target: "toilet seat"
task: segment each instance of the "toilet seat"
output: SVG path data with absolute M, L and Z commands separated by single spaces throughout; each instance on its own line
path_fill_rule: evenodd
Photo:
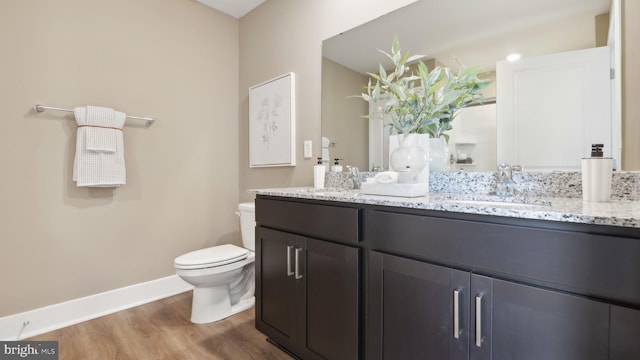
M 174 265 L 176 269 L 183 269 L 187 270 L 192 269 L 201 269 L 221 266 L 246 259 L 249 253 L 249 250 L 230 244 L 223 245 L 217 246 L 194 251 L 177 257 L 174 261 Z

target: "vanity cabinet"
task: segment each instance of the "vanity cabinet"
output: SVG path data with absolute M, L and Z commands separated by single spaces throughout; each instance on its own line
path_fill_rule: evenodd
M 402 359 L 529 360 L 623 360 L 640 359 L 640 229 L 602 226 L 371 205 L 258 196 L 256 202 L 256 327 L 273 342 L 300 359 Z
M 640 358 L 640 310 L 633 309 L 617 306 L 611 306 L 611 313 L 610 346 L 610 359 L 635 359 Z
M 375 209 L 365 212 L 365 237 L 371 250 L 368 256 L 367 324 L 366 359 L 397 359 L 420 358 L 449 359 L 557 359 L 561 360 L 632 359 L 640 357 L 638 342 L 640 335 L 640 310 L 614 305 L 625 299 L 637 308 L 640 255 L 640 240 L 618 236 L 493 223 L 487 218 L 478 217 L 486 222 L 421 215 L 413 211 L 400 212 Z
M 370 255 L 369 278 L 371 313 L 368 343 L 368 359 L 410 359 L 423 357 L 427 354 L 435 359 L 608 359 L 609 305 L 579 297 L 514 283 L 428 263 L 375 252 Z
M 256 254 L 256 328 L 268 336 L 271 341 L 295 356 L 304 359 L 359 359 L 360 287 L 360 251 L 358 247 L 348 244 L 358 242 L 358 210 L 354 209 L 279 202 L 271 200 L 256 200 Z M 343 214 L 343 218 L 335 220 L 339 226 L 346 220 L 352 222 L 341 229 L 317 227 L 324 220 L 312 221 L 314 211 Z M 317 225 L 304 224 L 313 222 Z

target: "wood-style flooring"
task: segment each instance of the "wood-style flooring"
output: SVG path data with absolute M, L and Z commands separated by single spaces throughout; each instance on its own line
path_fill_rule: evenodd
M 171 297 L 88 321 L 25 340 L 32 341 L 59 341 L 59 360 L 93 360 L 131 359 L 139 360 L 152 359 L 156 360 L 192 359 L 203 360 L 207 359 L 246 360 L 260 359 L 291 360 L 288 355 L 266 341 L 266 337 L 254 328 L 254 308 L 245 311 L 218 322 L 207 324 L 194 324 L 190 322 L 191 291 Z

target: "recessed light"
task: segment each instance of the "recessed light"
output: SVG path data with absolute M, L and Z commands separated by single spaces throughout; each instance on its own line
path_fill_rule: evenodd
M 506 60 L 511 62 L 519 60 L 521 57 L 521 55 L 517 53 L 514 53 L 507 55 Z

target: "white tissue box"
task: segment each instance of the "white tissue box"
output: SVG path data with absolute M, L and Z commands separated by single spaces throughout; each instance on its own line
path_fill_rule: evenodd
M 426 196 L 429 192 L 429 187 L 428 183 L 421 183 L 403 184 L 393 183 L 391 184 L 366 182 L 361 184 L 360 192 L 364 194 L 389 196 L 410 197 L 417 197 Z

